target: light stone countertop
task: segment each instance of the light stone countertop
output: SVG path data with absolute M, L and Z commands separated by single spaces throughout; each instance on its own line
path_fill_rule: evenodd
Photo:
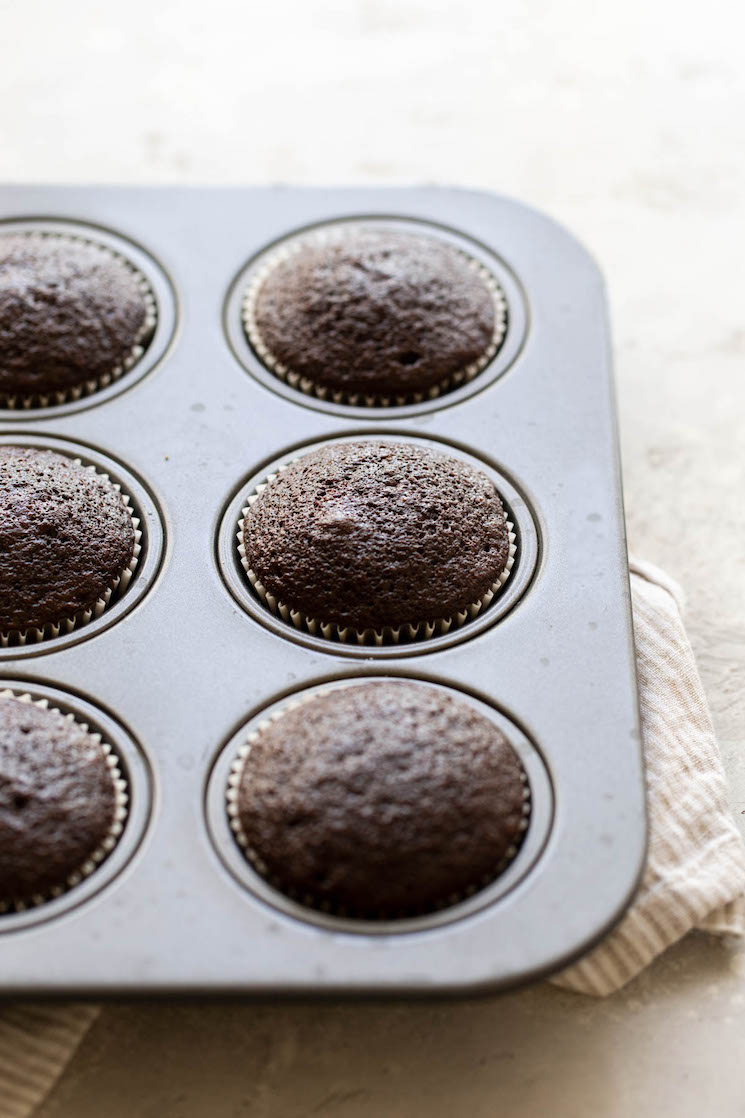
M 702 670 L 732 787 L 733 811 L 745 823 L 745 535 L 742 528 L 745 487 L 745 68 L 742 63 L 743 17 L 730 0 L 629 0 L 618 6 L 583 0 L 526 0 L 512 5 L 476 0 L 276 0 L 272 3 L 132 0 L 115 8 L 92 0 L 0 2 L 0 181 L 391 183 L 440 182 L 495 189 L 546 210 L 582 238 L 604 268 L 612 303 L 630 543 L 634 551 L 666 567 L 688 591 L 688 627 Z M 106 1009 L 40 1114 L 41 1118 L 326 1118 L 449 1118 L 454 1115 L 577 1118 L 745 1116 L 745 951 L 693 934 L 619 995 L 601 1003 L 541 986 L 508 996 L 458 1003 L 113 1006 Z

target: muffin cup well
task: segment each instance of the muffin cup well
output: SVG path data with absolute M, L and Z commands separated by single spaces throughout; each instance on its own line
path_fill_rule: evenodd
M 264 861 L 251 847 L 241 825 L 238 805 L 239 789 L 253 744 L 267 728 L 291 711 L 308 704 L 327 693 L 330 689 L 323 688 L 294 698 L 272 712 L 270 716 L 261 721 L 247 734 L 245 743 L 240 747 L 231 765 L 225 791 L 226 811 L 233 838 L 252 868 L 274 888 L 293 901 L 330 916 L 353 919 L 390 921 L 440 911 L 463 902 L 491 884 L 504 872 L 517 855 L 530 822 L 531 806 L 531 792 L 527 774 L 520 763 L 520 778 L 523 784 L 523 817 L 519 826 L 519 837 L 510 846 L 492 872 L 471 883 L 462 890 L 443 896 L 437 903 L 422 909 L 419 914 L 406 913 L 398 917 L 367 912 L 353 912 L 343 906 L 334 906 L 313 896 L 284 885 L 280 877 L 270 873 Z
M 82 627 L 102 615 L 111 602 L 121 595 L 128 587 L 138 563 L 142 548 L 141 541 L 140 519 L 134 515 L 131 506 L 131 498 L 122 489 L 120 484 L 111 480 L 108 474 L 88 465 L 85 469 L 108 481 L 120 494 L 130 516 L 134 533 L 134 545 L 132 557 L 129 562 L 112 581 L 98 600 L 74 614 L 46 624 L 42 628 L 32 627 L 25 630 L 9 630 L 5 632 L 0 631 L 0 649 L 12 646 L 39 643 Z M 76 464 L 83 465 L 81 458 L 73 458 Z
M 97 868 L 113 851 L 123 831 L 128 814 L 128 785 L 119 767 L 119 758 L 110 745 L 102 740 L 101 734 L 90 731 L 86 723 L 77 721 L 72 713 L 65 713 L 49 703 L 47 699 L 34 700 L 30 694 L 3 688 L 0 692 L 0 698 L 10 698 L 61 714 L 67 721 L 72 722 L 89 737 L 91 742 L 99 745 L 109 768 L 115 795 L 114 816 L 108 833 L 102 842 L 88 857 L 82 865 L 51 890 L 33 895 L 23 901 L 7 901 L 0 898 L 0 915 L 13 912 L 23 912 L 57 898 L 72 889 L 94 873 Z
M 450 617 L 425 620 L 403 624 L 397 627 L 385 626 L 378 630 L 371 628 L 362 630 L 309 617 L 278 599 L 265 588 L 257 574 L 251 568 L 247 558 L 243 538 L 246 517 L 251 506 L 265 489 L 283 472 L 301 459 L 295 458 L 277 467 L 277 472 L 270 474 L 249 494 L 238 523 L 237 539 L 240 562 L 256 596 L 272 613 L 297 629 L 326 640 L 379 646 L 396 645 L 403 641 L 421 641 L 445 634 L 464 625 L 485 610 L 507 581 L 515 563 L 517 544 L 514 526 L 505 513 L 509 542 L 508 556 L 504 569 L 482 597 Z
M 256 302 L 263 283 L 274 268 L 288 259 L 308 244 L 331 243 L 340 236 L 338 232 L 321 229 L 286 242 L 271 252 L 251 276 L 241 304 L 241 317 L 245 334 L 250 344 L 264 365 L 279 379 L 291 387 L 320 400 L 355 407 L 400 407 L 435 399 L 473 380 L 494 358 L 502 345 L 506 334 L 508 310 L 505 294 L 494 276 L 485 265 L 461 249 L 457 250 L 473 271 L 480 275 L 492 296 L 495 316 L 493 334 L 483 354 L 476 360 L 423 391 L 405 394 L 384 394 L 350 393 L 320 385 L 286 366 L 273 355 L 264 342 L 256 320 Z
M 10 410 L 25 410 L 65 404 L 91 395 L 115 382 L 136 365 L 143 356 L 157 326 L 157 303 L 149 282 L 145 276 L 127 257 L 95 239 L 69 233 L 63 233 L 47 230 L 35 230 L 17 234 L 32 239 L 54 239 L 92 246 L 124 265 L 134 275 L 145 304 L 145 318 L 129 354 L 117 365 L 108 372 L 98 377 L 90 378 L 66 389 L 27 395 L 0 392 L 0 407 Z

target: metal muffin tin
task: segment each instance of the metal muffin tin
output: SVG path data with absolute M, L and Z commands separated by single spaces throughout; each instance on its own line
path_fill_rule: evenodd
M 110 473 L 130 495 L 143 527 L 143 557 L 128 588 L 95 622 L 41 643 L 0 649 L 0 684 L 45 698 L 96 726 L 116 750 L 128 774 L 132 799 L 126 830 L 112 856 L 82 885 L 44 906 L 0 917 L 0 992 L 9 995 L 456 993 L 506 988 L 553 971 L 584 952 L 623 915 L 643 864 L 646 828 L 632 630 L 608 328 L 602 278 L 588 254 L 563 229 L 537 212 L 493 195 L 446 189 L 239 189 L 10 187 L 0 190 L 0 231 L 36 223 L 105 240 L 146 272 L 158 300 L 159 330 L 141 362 L 108 389 L 60 407 L 0 413 L 0 442 L 51 447 Z M 496 883 L 460 904 L 416 920 L 378 924 L 329 918 L 288 901 L 254 873 L 233 842 L 223 809 L 226 774 L 250 722 L 299 691 L 372 677 L 409 678 L 453 689 L 504 728 L 519 751 L 531 785 L 532 821 L 516 858 Z M 272 615 L 253 594 L 237 555 L 235 530 L 243 499 L 271 466 L 330 440 L 363 437 L 414 439 L 474 461 L 493 477 L 516 527 L 518 552 L 512 575 L 488 609 L 458 629 L 432 639 L 377 647 L 318 639 Z M 504 346 L 478 377 L 436 400 L 390 408 L 350 407 L 306 396 L 266 371 L 243 337 L 239 310 L 245 279 L 266 249 L 308 227 L 350 219 L 417 228 L 456 242 L 492 270 L 507 295 L 509 320 Z

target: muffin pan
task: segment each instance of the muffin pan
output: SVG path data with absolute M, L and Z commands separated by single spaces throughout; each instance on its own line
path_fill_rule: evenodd
M 0 990 L 7 995 L 448 993 L 505 988 L 555 970 L 588 949 L 623 913 L 638 880 L 645 850 L 645 814 L 629 593 L 608 330 L 601 276 L 586 252 L 562 228 L 535 212 L 496 196 L 452 190 L 162 189 L 8 187 L 0 191 L 0 232 L 41 226 L 77 232 L 115 247 L 145 273 L 159 306 L 157 331 L 141 361 L 109 387 L 60 407 L 0 411 L 0 442 L 55 449 L 109 474 L 130 497 L 143 532 L 141 559 L 127 589 L 95 620 L 42 642 L 0 648 L 0 686 L 42 697 L 94 726 L 118 754 L 132 795 L 124 833 L 110 857 L 78 887 L 36 908 L 0 916 Z M 249 726 L 298 693 L 369 677 L 402 677 L 452 689 L 497 723 L 519 753 L 531 787 L 530 826 L 515 859 L 495 882 L 461 903 L 413 920 L 372 923 L 325 916 L 281 896 L 254 872 L 233 841 L 224 807 L 229 767 Z M 236 527 L 250 489 L 280 464 L 329 441 L 364 438 L 422 441 L 475 464 L 493 478 L 515 530 L 515 564 L 488 608 L 447 633 L 395 643 L 348 643 L 320 638 L 272 614 L 253 592 L 239 561 Z M 434 399 L 398 406 L 354 407 L 304 393 L 266 369 L 244 335 L 240 307 L 253 268 L 284 239 L 329 222 L 362 221 L 422 230 L 454 242 L 492 272 L 507 300 L 507 333 L 493 360 L 471 380 Z

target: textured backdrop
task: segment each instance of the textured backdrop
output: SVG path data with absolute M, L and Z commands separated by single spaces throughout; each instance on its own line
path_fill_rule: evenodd
M 630 539 L 635 551 L 667 567 L 688 591 L 688 620 L 730 776 L 734 813 L 745 821 L 745 542 L 741 523 L 745 480 L 745 303 L 745 69 L 742 65 L 743 28 L 732 1 L 630 0 L 615 6 L 586 0 L 461 0 L 275 0 L 271 3 L 131 0 L 115 7 L 90 0 L 0 2 L 0 180 L 169 182 L 443 182 L 497 189 L 546 209 L 586 241 L 606 272 L 613 312 Z M 468 1004 L 318 1007 L 115 1007 L 106 1011 L 42 1113 L 44 1118 L 189 1118 L 326 1115 L 347 1118 L 450 1118 L 452 1114 L 619 1118 L 632 1114 L 693 1118 L 702 1108 L 723 1118 L 744 1113 L 740 1057 L 745 1026 L 745 955 L 692 937 L 621 995 L 602 1005 L 546 988 Z

